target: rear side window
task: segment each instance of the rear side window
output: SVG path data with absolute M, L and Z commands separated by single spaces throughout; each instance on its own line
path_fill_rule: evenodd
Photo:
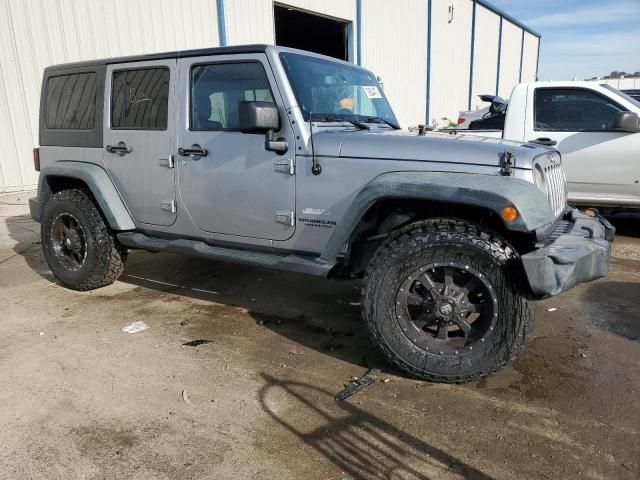
M 611 131 L 616 113 L 625 110 L 610 99 L 592 91 L 577 89 L 564 89 L 542 88 L 535 91 L 535 129 L 545 131 Z
M 111 129 L 148 130 L 167 130 L 168 105 L 170 73 L 169 68 L 149 68 L 117 71 L 113 73 L 112 82 L 111 117 Z
M 95 72 L 81 73 L 49 77 L 46 89 L 46 118 L 45 125 L 47 129 L 84 130 L 92 130 L 95 124 L 96 108 L 97 76 Z
M 192 130 L 226 130 L 233 131 L 239 129 L 239 103 L 243 101 L 259 101 L 274 102 L 265 70 L 260 62 L 247 62 L 245 63 L 222 63 L 193 66 L 191 73 L 191 99 L 190 126 Z

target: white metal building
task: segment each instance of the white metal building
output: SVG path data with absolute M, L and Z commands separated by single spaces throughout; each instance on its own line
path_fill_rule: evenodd
M 327 53 L 364 66 L 378 75 L 403 127 L 436 121 L 443 126 L 443 118 L 456 119 L 459 111 L 476 107 L 478 94 L 497 93 L 506 98 L 518 81 L 532 81 L 536 79 L 540 35 L 483 0 L 284 0 L 276 2 L 272 0 L 0 0 L 0 144 L 3 148 L 0 158 L 0 193 L 35 188 L 38 177 L 32 166 L 31 150 L 38 142 L 38 113 L 42 70 L 47 65 L 98 58 L 236 44 L 273 43 Z

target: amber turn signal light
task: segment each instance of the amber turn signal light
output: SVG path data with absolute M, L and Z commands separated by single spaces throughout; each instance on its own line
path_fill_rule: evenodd
M 502 209 L 501 214 L 502 219 L 508 222 L 514 221 L 518 216 L 518 214 L 517 210 L 513 207 L 506 207 Z

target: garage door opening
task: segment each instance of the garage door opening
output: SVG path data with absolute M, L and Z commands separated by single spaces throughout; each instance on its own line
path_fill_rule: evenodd
M 280 5 L 274 5 L 275 35 L 277 45 L 306 50 L 330 56 L 345 61 L 349 60 L 348 36 L 349 22 L 341 21 L 317 15 Z

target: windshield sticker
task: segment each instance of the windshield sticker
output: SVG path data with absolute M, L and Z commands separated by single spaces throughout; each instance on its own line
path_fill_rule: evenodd
M 369 99 L 377 99 L 382 98 L 382 96 L 377 86 L 362 86 L 363 89 L 365 93 Z

